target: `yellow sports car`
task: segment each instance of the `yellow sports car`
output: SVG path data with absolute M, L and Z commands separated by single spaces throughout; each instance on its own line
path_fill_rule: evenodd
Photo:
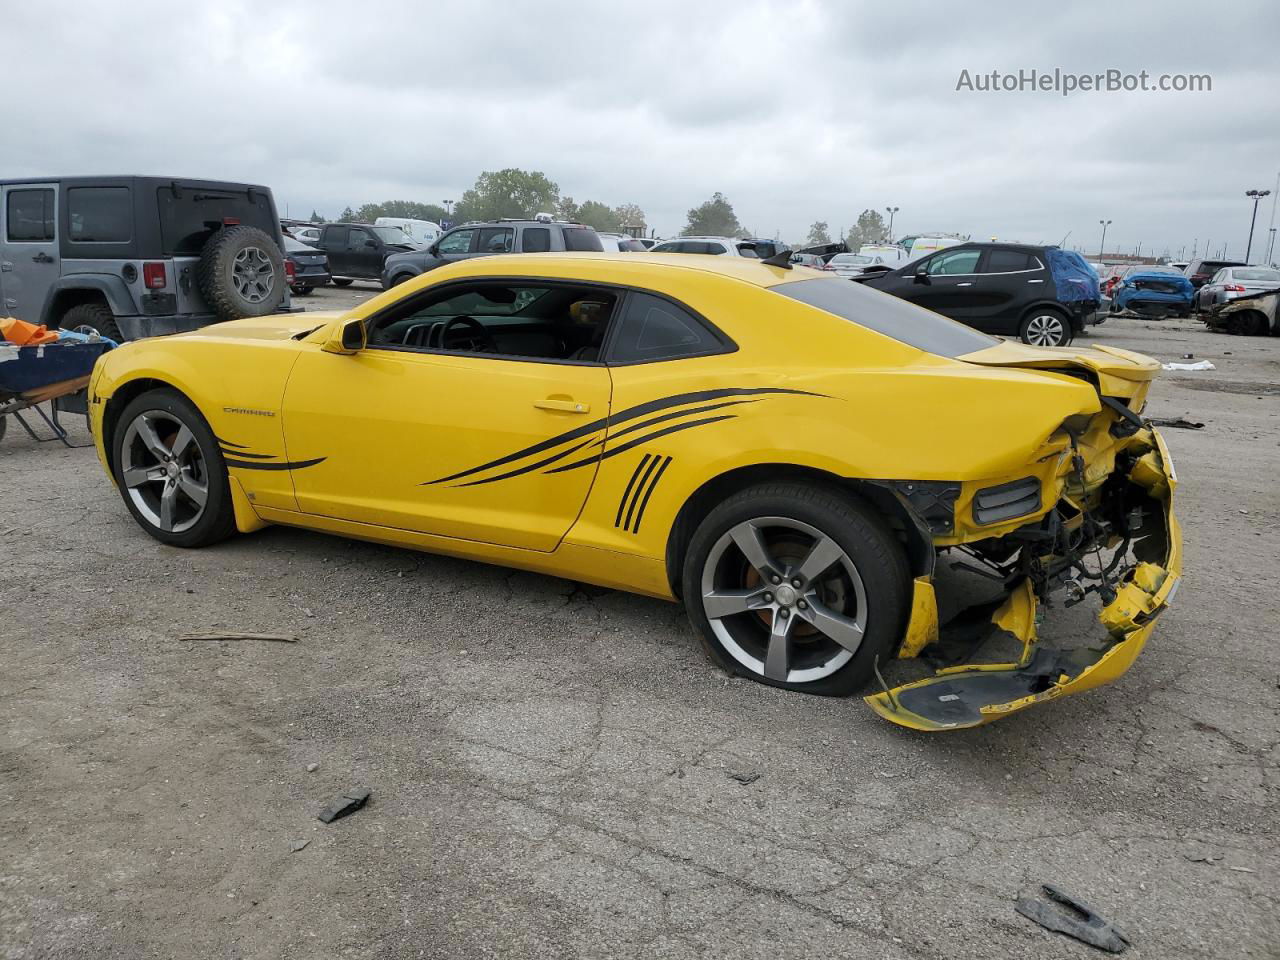
M 1116 678 L 1131 665 L 1178 586 L 1181 541 L 1171 508 L 1175 477 L 1167 449 L 1140 413 L 1158 364 L 1140 355 L 1107 348 L 1035 348 L 1003 342 L 896 298 L 785 261 L 626 253 L 485 257 L 450 265 L 394 288 L 343 315 L 310 313 L 218 324 L 194 333 L 127 344 L 99 361 L 90 387 L 91 419 L 100 459 L 140 526 L 163 543 L 195 547 L 274 522 L 517 567 L 683 602 L 711 657 L 722 666 L 776 687 L 822 694 L 846 694 L 875 683 L 867 703 L 890 721 L 925 731 L 966 727 Z M 934 589 L 935 557 L 948 547 L 1004 585 L 1002 599 L 940 625 Z M 1096 593 L 1102 626 L 1094 643 L 1051 647 L 1036 640 L 1037 601 L 1056 589 L 1071 603 Z M 940 668 L 930 677 L 889 690 L 881 676 L 890 658 L 919 656 Z M 1017 644 L 1003 662 L 965 662 L 1001 645 Z

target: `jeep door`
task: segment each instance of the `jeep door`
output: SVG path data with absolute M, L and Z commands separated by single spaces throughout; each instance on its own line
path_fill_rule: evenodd
M 59 277 L 60 267 L 56 228 L 58 196 L 57 184 L 49 183 L 4 186 L 0 204 L 0 315 L 12 315 L 29 322 L 40 323 L 48 291 Z

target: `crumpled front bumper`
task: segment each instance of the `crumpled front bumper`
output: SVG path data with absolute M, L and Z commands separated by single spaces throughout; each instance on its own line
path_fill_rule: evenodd
M 1162 529 L 1147 536 L 1137 562 L 1122 574 L 1115 598 L 1098 613 L 1106 635 L 1097 646 L 1057 649 L 1041 645 L 1036 634 L 1037 602 L 1030 578 L 1022 580 L 990 614 L 988 630 L 1002 630 L 1023 645 L 1018 662 L 966 664 L 939 669 L 933 677 L 885 690 L 864 699 L 877 714 L 902 726 L 927 732 L 975 727 L 1039 703 L 1109 684 L 1128 670 L 1143 648 L 1157 621 L 1176 593 L 1182 572 L 1181 533 L 1173 508 L 1176 474 L 1163 437 L 1149 426 L 1138 435 L 1151 448 L 1139 457 L 1127 477 L 1161 505 Z M 903 652 L 910 657 L 938 634 L 937 609 L 928 578 L 919 579 Z

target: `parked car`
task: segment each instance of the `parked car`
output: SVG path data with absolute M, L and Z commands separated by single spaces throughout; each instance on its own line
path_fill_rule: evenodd
M 891 271 L 862 274 L 854 279 L 989 333 L 1020 337 L 1023 342 L 1040 346 L 1066 346 L 1087 324 L 1095 322 L 1099 300 L 1098 279 L 1079 253 L 1050 246 L 966 242 L 940 250 L 927 257 Z
M 600 237 L 593 228 L 579 223 L 541 218 L 533 220 L 502 220 L 465 224 L 447 232 L 427 250 L 398 254 L 387 259 L 381 278 L 383 288 L 387 289 L 447 264 L 475 257 L 507 253 L 582 252 L 602 252 L 604 248 Z
M 438 223 L 426 220 L 394 217 L 377 217 L 374 222 L 374 226 L 383 226 L 398 227 L 406 236 L 410 244 L 416 249 L 425 249 L 441 237 L 444 232 Z
M 764 259 L 756 254 L 756 242 L 728 237 L 691 237 L 677 238 L 661 242 L 650 248 L 653 253 L 674 253 L 735 256 Z M 774 255 L 770 253 L 765 256 Z
M 1237 298 L 1280 288 L 1280 271 L 1271 268 L 1250 266 L 1246 267 L 1225 267 L 1216 272 L 1209 282 L 1196 291 L 1195 306 L 1196 310 L 1204 311 Z
M 454 264 L 337 316 L 258 320 L 108 353 L 95 367 L 90 408 L 98 455 L 138 525 L 162 544 L 195 548 L 275 522 L 516 567 L 684 603 L 709 655 L 723 668 L 786 690 L 842 696 L 865 686 L 894 658 L 917 656 L 932 637 L 948 649 L 978 650 L 983 623 L 1022 648 L 1014 663 L 961 665 L 867 698 L 880 716 L 920 731 L 970 727 L 1116 679 L 1138 656 L 1180 581 L 1181 547 L 1171 501 L 1176 481 L 1162 438 L 1140 415 L 1159 363 L 1119 348 L 1054 350 L 1001 342 L 930 311 L 835 277 L 731 257 L 703 258 L 692 271 L 670 257 L 636 253 L 625 259 L 567 254 L 530 259 L 516 255 Z M 1118 548 L 1102 574 L 1100 638 L 1057 649 L 1036 639 L 1037 602 L 1095 564 L 1096 550 Z M 940 627 L 933 583 L 940 552 L 959 546 L 996 568 L 1007 593 L 955 617 L 967 644 Z
M 878 262 L 875 257 L 858 253 L 839 253 L 830 258 L 826 263 L 824 269 L 846 278 L 860 276 L 870 268 L 876 266 L 883 266 L 883 260 Z
M 815 254 L 801 252 L 792 254 L 790 261 L 793 265 L 808 267 L 817 270 L 822 270 L 827 266 L 821 257 Z
M 603 250 L 607 252 L 644 252 L 648 249 L 637 239 L 624 234 L 614 233 L 598 233 Z
M 392 255 L 412 251 L 414 247 L 400 228 L 396 227 L 354 223 L 332 223 L 324 225 L 317 245 L 327 256 L 333 283 L 340 287 L 349 286 L 355 279 L 381 280 L 385 261 Z
M 1201 319 L 1212 329 L 1239 335 L 1261 336 L 1266 335 L 1280 335 L 1280 291 L 1264 291 L 1245 294 L 1217 306 L 1208 313 L 1201 315 Z
M 288 231 L 289 235 L 314 247 L 318 242 L 321 234 L 321 226 L 317 225 L 295 227 Z
M 92 329 L 114 341 L 193 330 L 217 321 L 270 314 L 289 307 L 281 231 L 270 189 L 242 183 L 153 177 L 52 177 L 36 179 L 0 181 L 0 314 L 51 327 Z
M 660 238 L 652 237 L 637 237 L 636 239 L 643 245 L 646 250 L 652 249 L 657 243 L 661 242 Z
M 1198 259 L 1192 261 L 1185 269 L 1184 273 L 1190 280 L 1193 286 L 1197 290 L 1209 281 L 1218 270 L 1226 267 L 1247 266 L 1247 264 L 1239 261 L 1220 259 Z
M 327 285 L 331 279 L 326 253 L 287 235 L 283 239 L 283 247 L 286 271 L 291 291 L 296 295 L 308 295 L 317 287 Z
M 1130 312 L 1153 318 L 1172 316 L 1189 317 L 1195 292 L 1188 278 L 1171 267 L 1144 265 L 1128 269 L 1118 287 L 1113 289 L 1110 307 L 1110 313 Z
M 908 253 L 906 249 L 895 244 L 863 244 L 857 251 L 860 255 L 872 257 L 874 263 L 883 263 L 892 268 L 903 265 L 909 261 Z

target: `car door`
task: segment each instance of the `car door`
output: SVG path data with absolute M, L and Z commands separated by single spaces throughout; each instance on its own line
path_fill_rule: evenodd
M 348 227 L 343 225 L 325 227 L 322 234 L 321 247 L 327 254 L 332 275 L 342 277 L 350 275 L 350 263 L 347 249 Z
M 460 228 L 445 234 L 436 245 L 435 255 L 445 263 L 451 263 L 471 257 L 475 248 L 478 231 L 473 228 Z
M 351 277 L 375 278 L 380 276 L 385 252 L 384 244 L 371 230 L 361 227 L 351 226 L 346 247 Z
M 1047 269 L 1036 254 L 1010 247 L 991 247 L 986 249 L 973 284 L 965 289 L 970 299 L 964 319 L 967 323 L 987 332 L 998 333 L 1016 333 L 1026 306 L 1032 301 L 1057 296 Z
M 608 417 L 612 389 L 609 371 L 601 362 L 542 359 L 432 348 L 379 345 L 378 332 L 386 323 L 440 297 L 440 285 L 417 291 L 367 320 L 374 337 L 366 347 L 350 355 L 324 352 L 318 344 L 306 344 L 290 378 L 282 405 L 289 455 L 303 464 L 293 472 L 297 503 L 302 513 L 450 538 L 538 551 L 552 551 L 574 522 L 592 486 L 595 466 L 553 473 L 550 461 L 579 451 L 588 459 Z M 510 281 L 467 280 L 443 285 L 446 290 L 498 282 L 509 288 Z M 458 315 L 481 316 L 479 307 L 458 307 Z
M 977 291 L 981 289 L 978 268 L 983 251 L 977 247 L 961 247 L 944 250 L 915 266 L 910 286 L 900 296 L 928 309 L 962 321 L 981 314 L 980 303 Z
M 475 250 L 477 255 L 494 255 L 513 252 L 515 229 L 511 227 L 485 227 L 478 230 L 478 238 Z
M 48 291 L 58 278 L 60 271 L 57 237 L 58 193 L 56 183 L 12 185 L 4 187 L 0 201 L 3 224 L 0 228 L 0 307 L 0 315 L 10 315 L 39 324 Z

